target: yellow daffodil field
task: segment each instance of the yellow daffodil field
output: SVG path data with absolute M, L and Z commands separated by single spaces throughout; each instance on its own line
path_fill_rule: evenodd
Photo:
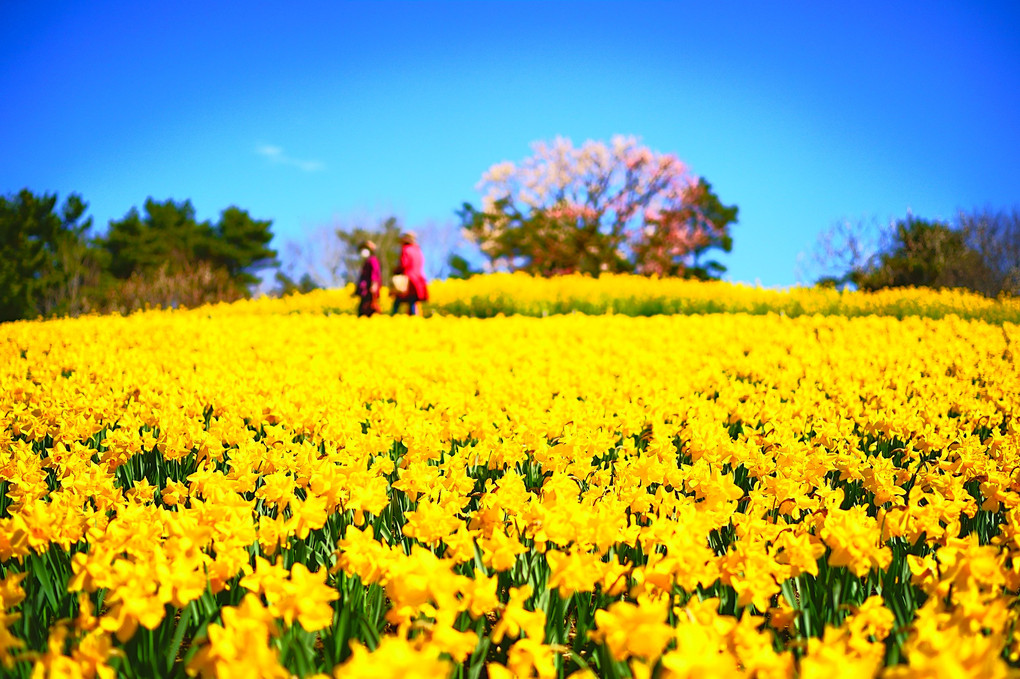
M 1020 333 L 1010 303 L 923 290 L 882 297 L 824 291 L 778 293 L 771 313 L 744 287 L 683 283 L 728 313 L 625 315 L 652 293 L 598 291 L 573 287 L 573 299 L 598 299 L 615 307 L 600 315 L 558 313 L 556 298 L 512 298 L 534 310 L 463 316 L 496 283 L 487 277 L 435 285 L 434 316 L 355 318 L 350 294 L 328 293 L 181 310 L 4 324 L 0 334 L 0 675 L 18 677 L 730 677 L 1001 677 L 1017 675 L 1020 572 Z M 811 295 L 831 295 L 860 313 L 810 307 Z M 939 313 L 886 313 L 912 305 Z

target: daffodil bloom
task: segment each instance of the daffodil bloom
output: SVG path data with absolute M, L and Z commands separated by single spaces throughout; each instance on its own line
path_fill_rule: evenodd
M 800 662 L 800 676 L 809 679 L 870 677 L 875 675 L 881 665 L 884 652 L 884 645 L 855 639 L 843 629 L 828 627 L 825 631 L 823 639 L 809 639 L 807 652 Z
M 20 619 L 21 614 L 0 609 L 0 662 L 5 667 L 9 669 L 13 668 L 15 659 L 14 653 L 24 647 L 24 641 L 18 638 L 11 633 L 9 627 Z
M 305 630 L 316 631 L 324 628 L 332 623 L 333 611 L 330 603 L 340 597 L 335 589 L 326 584 L 327 571 L 323 568 L 312 574 L 303 563 L 298 562 L 291 567 L 289 580 L 284 585 L 281 592 L 268 595 L 271 610 L 278 613 L 289 626 L 296 620 Z
M 409 679 L 431 679 L 449 676 L 452 666 L 448 660 L 441 659 L 439 650 L 427 646 L 419 650 L 413 643 L 399 637 L 385 637 L 374 651 L 369 651 L 361 644 L 353 641 L 351 647 L 352 655 L 346 662 L 336 667 L 334 675 L 337 679 L 384 679 L 397 676 Z
M 291 675 L 280 665 L 276 650 L 269 645 L 270 636 L 274 632 L 271 613 L 263 607 L 254 595 L 248 594 L 237 608 L 228 607 L 222 610 L 223 624 L 210 624 L 207 629 L 207 639 L 200 647 L 198 652 L 187 665 L 188 675 L 214 678 L 239 675 L 263 677 L 267 679 L 288 679 Z
M 674 636 L 674 632 L 670 625 L 666 624 L 666 606 L 658 602 L 645 599 L 636 604 L 622 601 L 611 604 L 608 609 L 595 611 L 596 629 L 589 633 L 593 638 L 606 644 L 613 657 L 618 660 L 625 660 L 633 656 L 651 661 L 660 656 L 668 643 Z
M 0 581 L 0 610 L 10 610 L 20 605 L 25 598 L 26 594 L 21 583 L 28 574 L 26 573 L 12 573 Z
M 490 635 L 493 642 L 498 643 L 502 641 L 505 636 L 516 637 L 523 634 L 530 638 L 540 640 L 544 638 L 546 618 L 544 613 L 540 611 L 532 611 L 525 608 L 525 603 L 532 594 L 530 587 L 526 585 L 519 588 L 511 588 L 509 595 L 509 600 L 502 612 L 500 619 L 494 627 Z

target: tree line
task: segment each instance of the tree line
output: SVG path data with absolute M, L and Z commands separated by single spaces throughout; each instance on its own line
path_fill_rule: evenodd
M 146 200 L 141 211 L 133 207 L 122 219 L 110 221 L 105 235 L 94 235 L 91 218 L 85 216 L 87 204 L 78 193 L 69 195 L 59 206 L 56 194 L 35 194 L 25 188 L 13 196 L 0 197 L 0 321 L 95 312 L 126 312 L 146 306 L 196 306 L 210 301 L 234 300 L 249 294 L 259 268 L 277 266 L 277 253 L 272 247 L 271 221 L 255 219 L 245 210 L 232 206 L 222 211 L 218 222 L 198 221 L 191 201 Z
M 72 193 L 59 206 L 57 196 L 23 191 L 0 199 L 0 321 L 93 312 L 126 312 L 145 306 L 192 306 L 250 296 L 269 269 L 275 269 L 275 294 L 286 294 L 342 285 L 358 276 L 360 243 L 374 240 L 385 281 L 398 258 L 402 222 L 395 217 L 322 229 L 304 243 L 289 243 L 289 264 L 283 267 L 273 243 L 272 220 L 259 220 L 235 205 L 224 209 L 216 222 L 198 221 L 191 202 L 147 199 L 140 210 L 132 207 L 122 219 L 110 221 L 105 234 L 94 234 L 84 199 Z M 468 277 L 486 270 L 522 271 L 535 275 L 626 273 L 706 279 L 720 278 L 727 269 L 711 253 L 731 251 L 738 207 L 724 204 L 705 178 L 696 176 L 675 155 L 652 150 L 633 137 L 616 136 L 608 142 L 588 141 L 578 147 L 563 138 L 533 144 L 533 154 L 518 162 L 499 162 L 484 172 L 478 186 L 483 198 L 478 206 L 466 201 L 456 213 L 461 231 L 486 261 L 482 270 L 459 252 L 446 252 L 441 277 Z M 984 211 L 960 215 L 954 223 L 908 217 L 890 225 L 871 240 L 862 225 L 841 224 L 820 235 L 815 258 L 828 272 L 816 284 L 873 290 L 893 286 L 965 287 L 990 296 L 1020 294 L 1020 213 Z M 444 240 L 434 231 L 423 242 Z
M 821 234 L 815 247 L 815 261 L 827 272 L 815 281 L 819 285 L 833 287 L 854 287 L 867 292 L 890 287 L 963 288 L 991 297 L 1020 295 L 1020 210 L 1015 208 L 1010 211 L 986 208 L 969 212 L 961 211 L 951 220 L 930 220 L 910 214 L 883 227 L 870 226 L 864 222 L 837 224 Z

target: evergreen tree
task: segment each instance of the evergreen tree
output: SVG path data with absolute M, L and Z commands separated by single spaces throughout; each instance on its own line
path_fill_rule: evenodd
M 268 247 L 272 239 L 271 220 L 253 220 L 247 211 L 232 206 L 223 211 L 217 224 L 196 221 L 194 208 L 190 201 L 175 202 L 171 199 L 161 203 L 149 198 L 144 202 L 144 216 L 134 207 L 122 219 L 110 222 L 108 233 L 98 242 L 110 254 L 109 272 L 121 280 L 162 270 L 172 275 L 203 263 L 215 271 L 224 271 L 235 286 L 245 290 L 258 280 L 255 269 L 276 266 L 276 251 Z
M 96 253 L 89 247 L 87 235 L 92 221 L 84 218 L 87 205 L 77 194 L 70 194 L 58 212 L 56 194 L 37 196 L 26 188 L 14 196 L 0 197 L 0 321 L 30 318 L 43 314 L 79 311 L 74 306 L 80 302 L 81 283 L 89 272 L 89 264 Z

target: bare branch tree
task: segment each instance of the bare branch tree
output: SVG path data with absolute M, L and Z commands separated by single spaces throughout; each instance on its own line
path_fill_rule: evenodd
M 799 254 L 797 277 L 802 284 L 826 284 L 840 286 L 852 283 L 853 273 L 861 274 L 869 267 L 888 241 L 892 226 L 884 227 L 875 218 L 854 220 L 846 219 L 834 223 L 826 230 L 820 233 L 809 252 Z
M 986 295 L 995 296 L 1002 294 L 1020 295 L 1020 208 L 1014 207 L 1011 212 L 986 209 L 969 213 L 959 212 L 958 223 L 969 246 L 979 254 L 984 264 L 984 274 L 980 280 L 973 281 L 974 287 Z

